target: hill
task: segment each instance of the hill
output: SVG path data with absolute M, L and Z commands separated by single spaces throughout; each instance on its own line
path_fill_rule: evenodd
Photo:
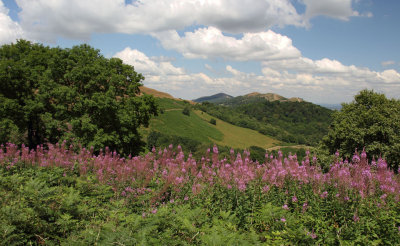
M 162 98 L 166 98 L 178 100 L 182 100 L 180 99 L 174 98 L 174 97 L 167 93 L 158 91 L 159 90 L 152 89 L 144 86 L 140 86 L 139 89 L 140 89 L 140 93 L 139 95 L 143 94 L 147 94 L 152 95 L 155 97 Z
M 215 117 L 230 123 L 234 125 L 252 129 L 285 142 L 312 145 L 316 145 L 327 132 L 331 121 L 332 110 L 308 102 L 300 101 L 302 102 L 285 100 L 283 101 L 278 100 L 270 101 L 271 97 L 267 98 L 253 94 L 250 96 L 241 96 L 229 99 L 218 104 L 203 103 L 197 106 L 197 108 Z M 282 99 L 282 98 L 275 96 L 275 98 Z
M 274 101 L 285 102 L 304 102 L 303 98 L 295 97 L 287 98 L 277 94 L 273 93 L 265 93 L 253 92 L 242 96 L 227 98 L 223 100 L 220 100 L 216 102 L 211 102 L 222 105 L 231 106 L 241 104 L 246 104 L 258 102 L 263 101 L 276 102 Z
M 192 100 L 195 102 L 199 103 L 203 102 L 218 103 L 225 101 L 225 100 L 233 98 L 234 97 L 227 94 L 223 93 L 219 93 L 211 96 L 202 97 Z
M 142 128 L 141 131 L 147 141 L 148 149 L 154 147 L 165 147 L 170 144 L 177 145 L 181 145 L 185 151 L 194 153 L 201 150 L 202 152 L 199 156 L 204 154 L 204 149 L 215 144 L 222 147 L 226 145 L 229 153 L 229 148 L 242 149 L 248 149 L 252 146 L 256 146 L 265 152 L 265 149 L 282 144 L 282 142 L 272 137 L 262 134 L 257 131 L 250 129 L 234 125 L 216 118 L 216 124 L 210 123 L 211 118 L 215 118 L 184 101 L 180 101 L 168 98 L 156 98 L 162 113 L 152 119 L 148 128 Z M 189 115 L 182 114 L 183 108 L 189 108 Z

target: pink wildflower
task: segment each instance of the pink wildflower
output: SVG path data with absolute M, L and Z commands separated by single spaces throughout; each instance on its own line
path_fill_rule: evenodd
M 289 208 L 287 204 L 285 204 L 281 207 L 284 208 L 282 209 L 289 210 Z
M 292 202 L 294 203 L 298 201 L 297 197 L 295 196 L 292 197 Z
M 286 222 L 286 220 L 283 216 L 280 220 L 283 222 Z
M 314 230 L 310 233 L 311 232 L 307 232 L 307 236 L 308 235 L 313 239 L 317 238 L 317 236 L 314 232 Z
M 270 189 L 271 188 L 267 185 L 263 187 L 262 190 L 263 193 L 267 193 Z
M 308 207 L 308 203 L 306 201 L 304 204 L 303 202 L 302 211 L 304 213 L 306 211 Z
M 328 194 L 328 193 L 329 192 L 325 191 L 319 196 L 322 198 L 327 198 Z

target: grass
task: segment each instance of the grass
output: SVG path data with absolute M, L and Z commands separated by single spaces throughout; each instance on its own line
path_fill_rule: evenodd
M 191 110 L 189 116 L 182 114 L 183 108 L 188 105 L 183 101 L 172 100 L 167 98 L 158 98 L 159 104 L 163 111 L 163 113 L 151 120 L 149 128 L 143 129 L 140 129 L 145 139 L 151 130 L 158 131 L 164 134 L 173 135 L 189 138 L 205 143 L 214 143 L 223 146 L 228 146 L 234 148 L 247 149 L 251 146 L 258 146 L 267 149 L 281 144 L 281 141 L 277 140 L 253 130 L 236 126 L 218 119 L 216 119 L 216 125 L 210 124 L 210 119 L 213 117 L 206 113 L 196 110 L 195 111 Z
M 280 144 L 280 141 L 259 133 L 259 132 L 249 129 L 236 126 L 218 119 L 216 119 L 216 125 L 214 127 L 223 134 L 222 140 L 214 141 L 218 144 L 229 146 L 235 148 L 239 148 L 243 149 L 248 148 L 251 146 L 258 146 L 266 149 Z M 201 111 L 196 111 L 194 112 L 206 122 L 211 125 L 209 122 L 213 117 Z
M 192 110 L 190 116 L 184 115 L 180 109 L 172 110 L 171 109 L 166 111 L 153 120 L 150 125 L 150 129 L 156 130 L 165 134 L 174 135 L 183 137 L 187 137 L 202 142 L 208 143 L 216 141 L 223 141 L 223 133 L 214 126 L 203 120 L 196 114 Z

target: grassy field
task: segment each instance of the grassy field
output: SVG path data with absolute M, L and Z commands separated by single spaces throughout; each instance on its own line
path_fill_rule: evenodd
M 259 133 L 259 132 L 249 129 L 236 126 L 223 121 L 216 118 L 216 125 L 214 127 L 223 134 L 222 140 L 214 141 L 218 144 L 229 146 L 235 148 L 239 148 L 243 149 L 248 148 L 251 146 L 258 146 L 264 148 L 269 148 L 280 144 L 281 142 L 268 136 Z M 209 122 L 213 117 L 201 111 L 194 111 L 204 122 Z
M 258 146 L 266 149 L 281 144 L 280 141 L 264 135 L 256 131 L 232 125 L 216 118 L 217 125 L 214 125 L 210 123 L 211 116 L 203 112 L 190 110 L 190 115 L 188 116 L 183 114 L 182 109 L 189 105 L 183 101 L 179 101 L 166 98 L 158 98 L 160 105 L 164 112 L 151 120 L 149 128 L 143 129 L 141 130 L 145 138 L 151 130 L 156 131 L 166 134 L 179 136 L 193 139 L 205 143 L 215 143 L 224 146 L 229 146 L 233 148 L 239 148 L 243 149 L 248 148 L 251 146 Z
M 184 115 L 181 109 L 174 110 L 170 109 L 161 114 L 157 118 L 153 119 L 150 125 L 150 129 L 155 130 L 161 132 L 165 134 L 175 135 L 183 137 L 187 137 L 202 142 L 206 142 L 223 141 L 223 133 L 220 131 L 213 125 L 203 120 L 196 114 L 192 110 L 190 116 Z

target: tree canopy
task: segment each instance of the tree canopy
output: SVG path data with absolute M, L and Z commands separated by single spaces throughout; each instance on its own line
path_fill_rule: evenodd
M 141 74 L 136 72 L 132 66 L 123 64 L 122 60 L 115 58 L 108 59 L 102 56 L 99 51 L 85 44 L 68 49 L 46 47 L 42 45 L 19 39 L 18 43 L 0 46 L 0 142 L 27 143 L 31 147 L 49 142 L 54 143 L 64 140 L 78 142 L 86 146 L 92 146 L 97 149 L 107 146 L 121 153 L 136 153 L 140 150 L 142 145 L 138 128 L 142 125 L 147 125 L 151 116 L 157 114 L 157 105 L 153 97 L 145 95 L 138 97 L 139 87 L 144 78 Z
M 323 140 L 323 145 L 333 154 L 338 150 L 343 155 L 349 158 L 354 154 L 355 149 L 362 150 L 364 147 L 368 156 L 377 158 L 381 156 L 385 158 L 391 167 L 397 170 L 400 160 L 400 101 L 393 99 L 387 99 L 384 94 L 377 93 L 369 90 L 364 90 L 354 97 L 353 102 L 342 104 L 342 109 L 333 114 L 333 122 L 327 135 Z

